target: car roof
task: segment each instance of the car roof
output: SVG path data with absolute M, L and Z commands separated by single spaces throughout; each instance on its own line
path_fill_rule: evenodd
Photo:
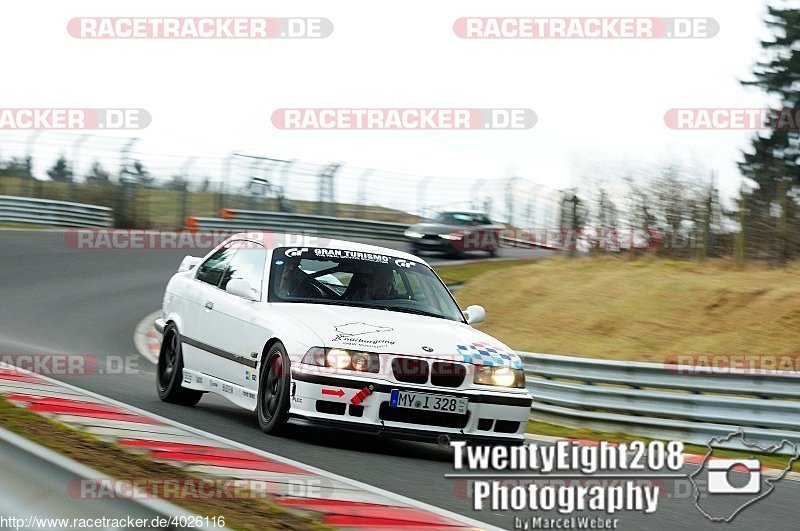
M 246 239 L 266 243 L 268 249 L 279 247 L 314 247 L 346 250 L 380 254 L 397 258 L 401 258 L 423 263 L 429 265 L 425 260 L 409 253 L 385 247 L 374 245 L 316 236 L 283 233 L 261 232 L 251 232 L 237 233 L 228 239 Z

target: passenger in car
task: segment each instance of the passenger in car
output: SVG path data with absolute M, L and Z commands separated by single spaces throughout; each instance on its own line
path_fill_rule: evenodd
M 286 259 L 282 269 L 278 291 L 281 294 L 292 296 L 302 296 L 301 288 L 307 275 L 299 268 L 300 259 Z

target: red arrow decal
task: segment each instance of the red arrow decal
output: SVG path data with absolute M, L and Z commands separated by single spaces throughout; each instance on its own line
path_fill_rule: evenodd
M 323 395 L 334 395 L 341 398 L 345 393 L 342 389 L 322 389 L 322 391 L 321 391 Z

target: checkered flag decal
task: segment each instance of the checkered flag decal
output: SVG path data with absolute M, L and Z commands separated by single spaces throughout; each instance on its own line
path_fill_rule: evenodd
M 458 353 L 461 357 L 461 361 L 477 365 L 492 366 L 506 366 L 518 369 L 522 369 L 522 362 L 518 355 L 512 351 L 507 351 L 496 346 L 481 342 L 475 342 L 468 345 L 457 345 Z

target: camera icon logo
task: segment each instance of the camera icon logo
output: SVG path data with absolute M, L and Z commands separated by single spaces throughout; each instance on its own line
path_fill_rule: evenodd
M 710 494 L 756 494 L 760 492 L 761 488 L 761 463 L 756 459 L 714 459 L 708 463 L 707 489 Z M 731 474 L 742 473 L 737 468 L 745 470 L 748 477 L 747 483 L 741 486 L 737 486 L 732 483 L 731 478 Z

